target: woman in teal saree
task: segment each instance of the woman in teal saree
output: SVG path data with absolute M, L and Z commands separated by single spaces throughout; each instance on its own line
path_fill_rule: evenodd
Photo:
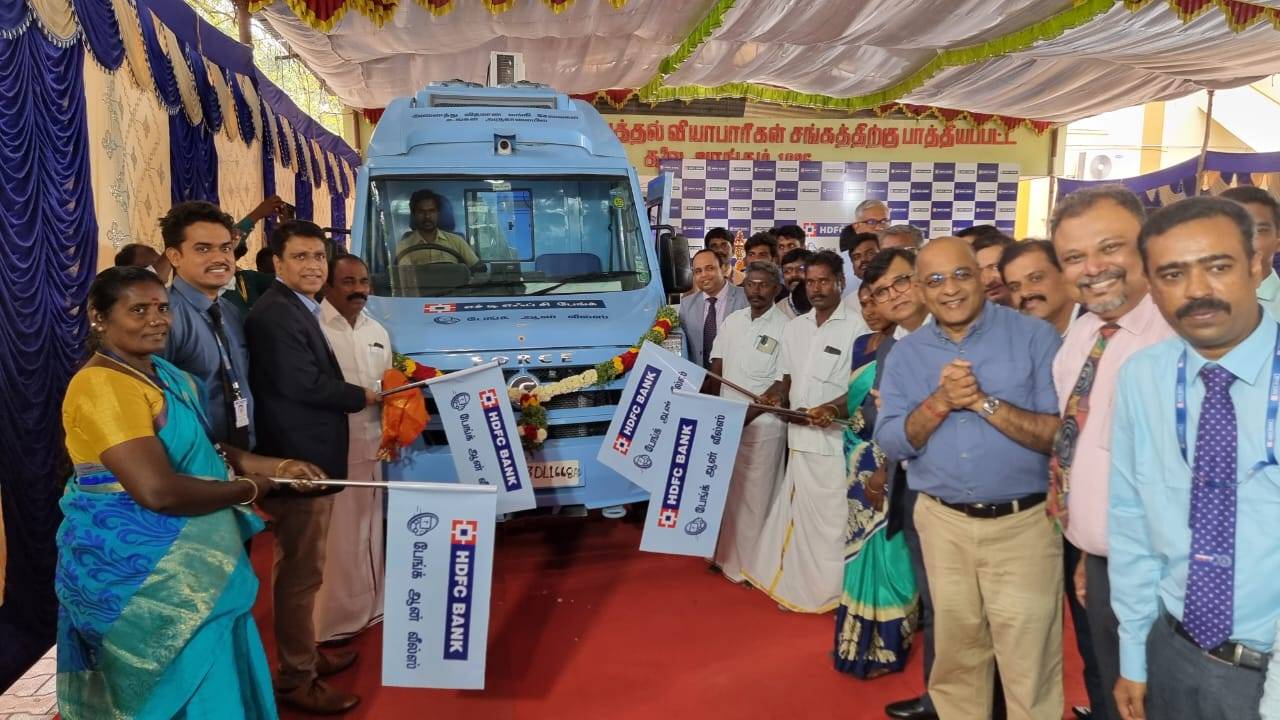
M 99 276 L 90 291 L 89 312 L 98 349 L 72 379 L 62 408 L 67 450 L 75 469 L 60 504 L 64 517 L 57 536 L 59 555 L 54 584 L 60 602 L 58 637 L 58 706 L 63 718 L 275 718 L 276 712 L 269 669 L 251 611 L 259 587 L 243 543 L 264 526 L 249 505 L 273 487 L 266 475 L 319 479 L 324 475 L 307 463 L 266 458 L 228 447 L 223 453 L 206 437 L 204 413 L 192 377 L 153 354 L 163 348 L 169 325 L 167 292 L 154 275 L 142 268 L 111 268 Z M 252 477 L 235 478 L 230 469 Z
M 865 679 L 901 670 L 906 662 L 916 620 L 917 592 L 907 547 L 902 533 L 886 540 L 886 518 L 883 481 L 885 457 L 871 439 L 873 427 L 867 421 L 875 406 L 871 394 L 876 372 L 875 351 L 882 338 L 891 334 L 893 328 L 875 315 L 874 308 L 861 291 L 865 319 L 875 332 L 858 338 L 854 345 L 853 366 L 847 396 L 848 410 L 853 426 L 844 430 L 844 446 L 849 483 L 844 579 L 841 601 L 836 611 L 835 660 L 836 669 Z

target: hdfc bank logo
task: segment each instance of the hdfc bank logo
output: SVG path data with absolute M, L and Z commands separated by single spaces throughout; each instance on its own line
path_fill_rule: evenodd
M 498 398 L 496 390 L 492 388 L 488 388 L 480 391 L 478 395 L 481 405 L 483 409 L 490 409 L 496 407 L 498 404 Z
M 474 520 L 458 520 L 456 519 L 452 521 L 451 536 L 451 543 L 457 545 L 474 545 L 476 541 L 476 537 L 478 526 L 478 522 Z
M 659 514 L 657 522 L 657 527 L 668 528 L 675 528 L 678 517 L 678 510 L 674 509 L 663 509 Z
M 629 452 L 630 444 L 630 440 L 620 435 L 615 440 L 612 447 L 621 454 L 625 455 Z
M 455 312 L 457 307 L 456 303 L 429 303 L 424 306 L 424 313 L 428 314 L 445 313 L 450 313 Z

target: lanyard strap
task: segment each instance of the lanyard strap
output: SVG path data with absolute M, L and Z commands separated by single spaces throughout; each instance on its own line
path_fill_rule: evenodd
M 1250 471 L 1251 475 L 1264 467 L 1278 465 L 1275 452 L 1277 416 L 1280 411 L 1280 334 L 1278 334 L 1273 356 L 1273 362 L 1268 387 L 1268 405 L 1265 433 L 1266 460 L 1256 463 Z M 1177 380 L 1175 390 L 1175 420 L 1180 450 L 1184 462 L 1188 462 L 1187 419 L 1187 380 L 1186 375 L 1187 351 L 1184 347 L 1177 364 Z

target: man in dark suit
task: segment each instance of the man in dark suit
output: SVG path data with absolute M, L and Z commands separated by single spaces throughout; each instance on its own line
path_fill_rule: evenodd
M 678 313 L 681 326 L 684 330 L 687 358 L 705 368 L 710 368 L 710 354 L 715 338 L 728 315 L 748 306 L 745 293 L 742 288 L 729 283 L 721 256 L 708 248 L 695 253 L 692 262 L 693 281 L 698 291 L 681 299 Z
M 345 477 L 347 469 L 348 415 L 378 402 L 375 393 L 346 382 L 317 320 L 320 304 L 314 299 L 327 278 L 327 243 L 318 225 L 303 221 L 289 221 L 277 226 L 270 240 L 277 280 L 261 297 L 248 315 L 246 330 L 251 360 L 251 382 L 256 400 L 257 450 L 306 460 L 320 466 L 329 477 Z M 359 702 L 359 697 L 341 692 L 317 678 L 348 668 L 355 661 L 355 652 L 318 653 L 312 611 L 322 579 L 332 495 L 291 493 L 286 487 L 260 504 L 275 520 L 274 619 L 279 663 L 278 692 L 282 701 L 312 713 L 331 714 L 348 711 Z

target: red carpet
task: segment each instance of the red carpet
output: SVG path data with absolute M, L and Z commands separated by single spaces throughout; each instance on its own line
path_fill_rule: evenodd
M 461 691 L 385 688 L 380 685 L 381 628 L 376 626 L 351 644 L 362 653 L 355 667 L 332 678 L 335 685 L 364 699 L 348 718 L 658 718 L 692 711 L 709 718 L 883 718 L 882 705 L 922 691 L 919 652 L 904 672 L 865 682 L 834 671 L 830 654 L 835 626 L 832 617 L 782 613 L 764 594 L 735 585 L 708 571 L 702 560 L 639 552 L 639 517 L 620 520 L 537 517 L 500 525 L 495 563 L 486 690 Z M 1069 623 L 1065 634 L 1067 704 L 1086 702 Z M 264 580 L 255 611 L 270 657 L 274 658 L 268 580 Z M 254 540 L 254 559 L 261 578 L 269 578 L 271 536 L 267 532 Z M 310 717 L 283 709 L 282 718 Z

